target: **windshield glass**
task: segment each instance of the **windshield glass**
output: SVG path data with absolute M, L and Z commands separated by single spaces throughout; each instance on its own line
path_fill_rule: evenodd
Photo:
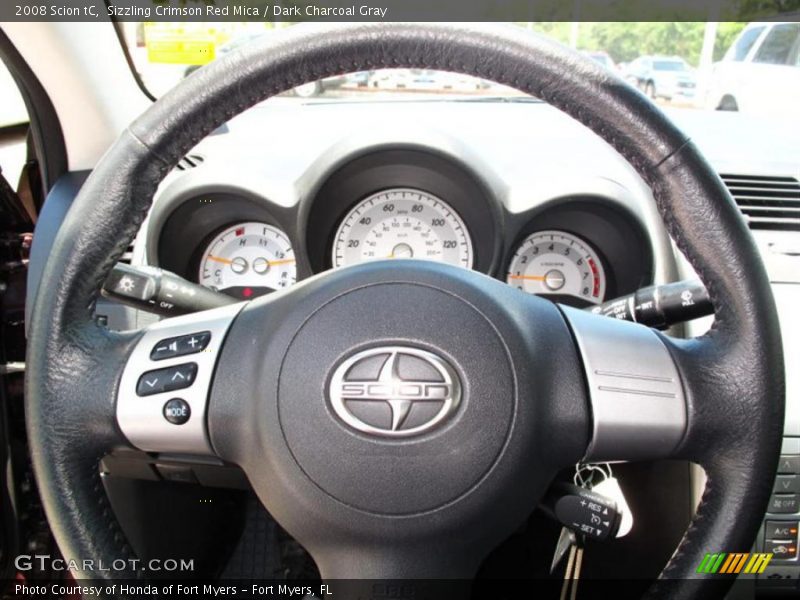
M 648 93 L 641 72 L 642 57 L 669 56 L 668 60 L 653 58 L 652 69 L 658 71 L 710 70 L 713 62 L 721 59 L 745 27 L 746 23 L 661 22 L 530 22 L 513 24 L 543 34 L 577 50 Z M 126 22 L 121 25 L 134 70 L 144 86 L 155 99 L 205 65 L 255 42 L 275 35 L 281 28 L 292 27 L 293 23 L 167 22 Z M 423 69 L 383 69 L 344 74 L 297 87 L 282 94 L 282 101 L 369 101 L 418 99 L 439 100 L 449 99 L 476 100 L 524 100 L 526 96 L 508 87 L 489 81 L 466 76 Z M 680 94 L 655 94 L 658 102 L 703 107 L 705 103 L 704 89 L 694 91 L 682 90 Z

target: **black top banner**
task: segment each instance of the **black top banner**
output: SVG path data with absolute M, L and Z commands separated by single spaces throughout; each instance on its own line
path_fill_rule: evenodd
M 181 21 L 227 21 L 274 22 L 323 21 L 501 21 L 505 22 L 568 21 L 709 21 L 800 20 L 800 0 L 1 0 L 0 5 L 0 21 L 60 21 L 87 22 L 108 20 L 172 22 Z

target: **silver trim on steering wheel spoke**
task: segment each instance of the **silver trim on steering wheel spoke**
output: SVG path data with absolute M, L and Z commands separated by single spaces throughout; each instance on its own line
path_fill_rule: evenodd
M 586 377 L 593 420 L 592 438 L 585 456 L 586 462 L 641 460 L 670 457 L 682 438 L 687 428 L 687 411 L 683 385 L 677 368 L 665 344 L 654 331 L 644 326 L 597 315 L 566 307 L 561 308 L 569 323 L 581 354 Z
M 214 372 L 223 342 L 231 324 L 245 303 L 236 303 L 228 306 L 158 322 L 147 329 L 130 356 L 123 372 L 117 397 L 117 421 L 122 432 L 135 447 L 148 452 L 171 452 L 208 455 L 214 453 L 209 442 L 206 423 L 207 404 Z M 171 408 L 178 407 L 177 416 L 187 420 L 179 425 L 167 419 L 165 405 L 172 400 Z M 157 346 L 166 357 L 162 358 L 153 355 Z M 205 347 L 196 344 L 209 334 Z M 171 389 L 161 391 L 164 386 Z

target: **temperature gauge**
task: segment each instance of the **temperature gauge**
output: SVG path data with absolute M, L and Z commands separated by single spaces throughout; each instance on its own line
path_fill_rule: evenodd
M 295 259 L 291 244 L 286 234 L 272 225 L 256 222 L 247 222 L 230 226 L 214 236 L 204 251 L 200 262 L 198 283 L 240 299 L 248 299 L 290 286 L 296 281 L 296 270 Z

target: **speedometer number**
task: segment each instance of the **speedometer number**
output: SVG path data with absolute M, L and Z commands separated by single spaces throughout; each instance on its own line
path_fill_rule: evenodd
M 339 267 L 376 259 L 426 259 L 471 268 L 473 263 L 473 252 L 471 239 L 462 219 L 446 202 L 430 194 L 414 189 L 401 188 L 383 191 L 372 195 L 358 203 L 344 218 L 336 234 L 332 254 L 333 267 Z

